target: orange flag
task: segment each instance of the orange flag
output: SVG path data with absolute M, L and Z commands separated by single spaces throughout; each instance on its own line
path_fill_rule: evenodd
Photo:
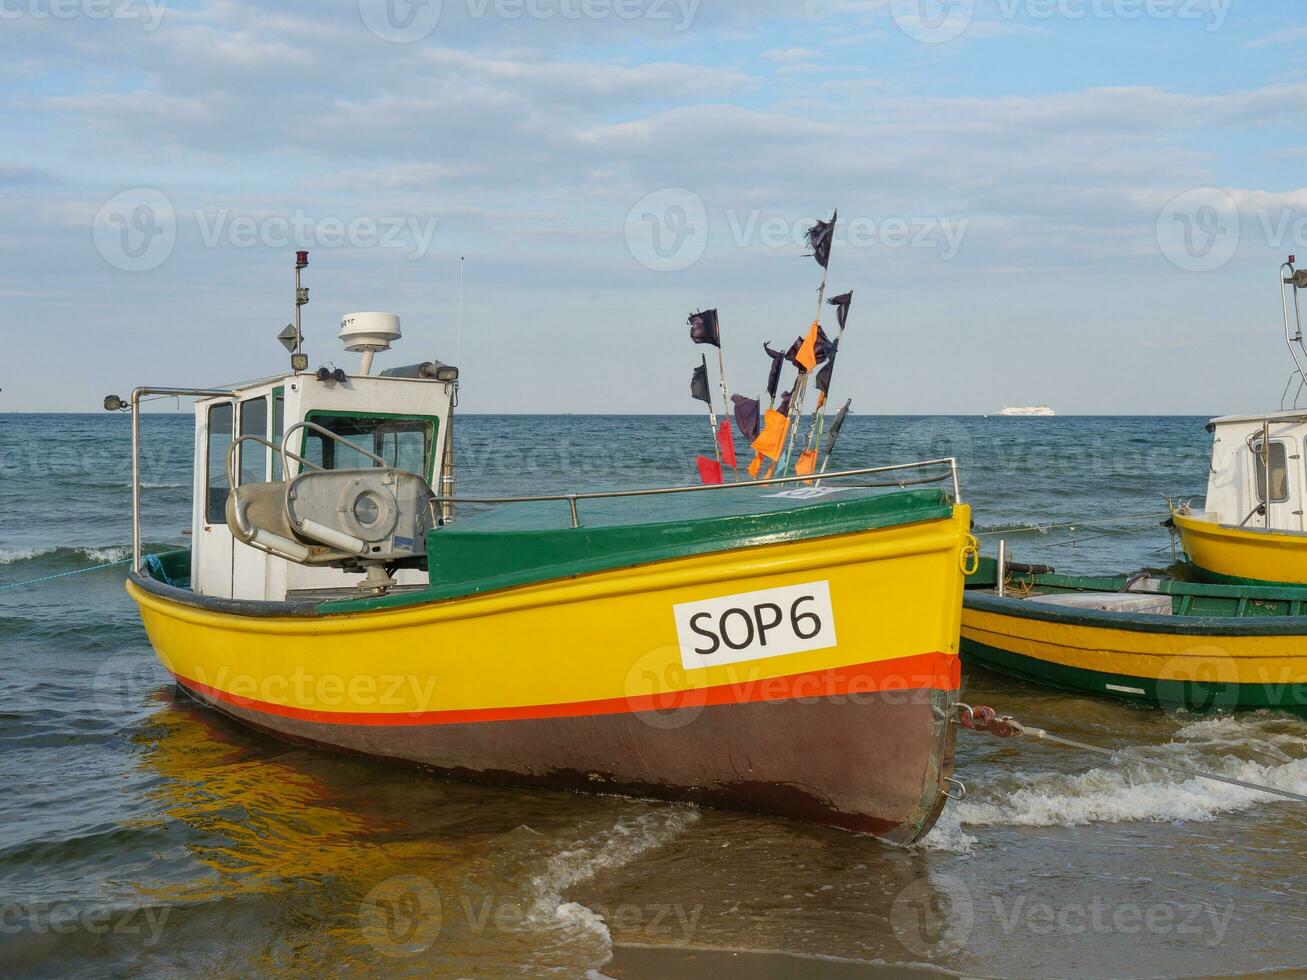
M 748 472 L 751 479 L 756 479 L 760 470 L 763 456 L 759 451 L 755 456 L 748 468 Z
M 817 364 L 816 347 L 819 329 L 819 323 L 815 321 L 810 328 L 809 332 L 795 355 L 795 362 L 802 367 L 804 371 L 811 371 Z
M 787 416 L 770 409 L 765 413 L 763 430 L 757 439 L 752 443 L 752 447 L 760 454 L 774 460 L 778 460 L 781 454 L 789 424 Z
M 729 420 L 723 420 L 720 424 L 717 439 L 724 464 L 733 468 L 737 465 L 731 425 Z
M 809 475 L 814 473 L 817 456 L 817 450 L 808 450 L 801 453 L 795 465 L 795 474 L 802 476 Z M 810 484 L 812 481 L 805 481 Z

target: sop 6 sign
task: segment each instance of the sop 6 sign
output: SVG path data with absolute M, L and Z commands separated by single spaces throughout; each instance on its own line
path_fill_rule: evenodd
M 829 581 L 818 582 L 732 595 L 703 601 L 675 605 L 674 611 L 683 666 L 686 670 L 734 663 L 831 647 L 837 644 Z

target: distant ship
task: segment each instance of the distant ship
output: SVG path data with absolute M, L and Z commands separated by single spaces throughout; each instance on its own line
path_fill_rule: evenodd
M 1048 417 L 1055 416 L 1055 411 L 1046 405 L 1041 405 L 1032 407 L 1004 407 L 999 414 L 1000 416 L 1017 417 L 1027 417 L 1031 416 Z

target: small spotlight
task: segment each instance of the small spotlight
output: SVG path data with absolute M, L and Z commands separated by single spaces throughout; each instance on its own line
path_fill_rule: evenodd
M 104 410 L 111 412 L 121 411 L 127 407 L 126 403 L 119 396 L 113 395 L 105 396 L 104 403 Z
M 450 382 L 457 381 L 459 377 L 459 370 L 456 366 L 448 365 L 439 365 L 436 369 L 436 380 L 446 382 Z
M 309 359 L 307 354 L 300 353 L 291 355 L 291 363 L 292 371 L 299 373 L 307 371 L 309 363 Z

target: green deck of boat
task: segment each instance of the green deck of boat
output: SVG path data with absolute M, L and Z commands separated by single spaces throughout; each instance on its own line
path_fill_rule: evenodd
M 334 613 L 376 610 L 485 593 L 528 584 L 686 557 L 949 518 L 953 508 L 946 492 L 935 488 L 876 493 L 853 489 L 814 499 L 780 496 L 768 487 L 738 490 L 582 501 L 580 515 L 584 526 L 572 528 L 566 502 L 503 505 L 428 533 L 427 547 L 430 585 L 422 590 L 378 598 L 335 600 L 324 603 L 320 611 Z

